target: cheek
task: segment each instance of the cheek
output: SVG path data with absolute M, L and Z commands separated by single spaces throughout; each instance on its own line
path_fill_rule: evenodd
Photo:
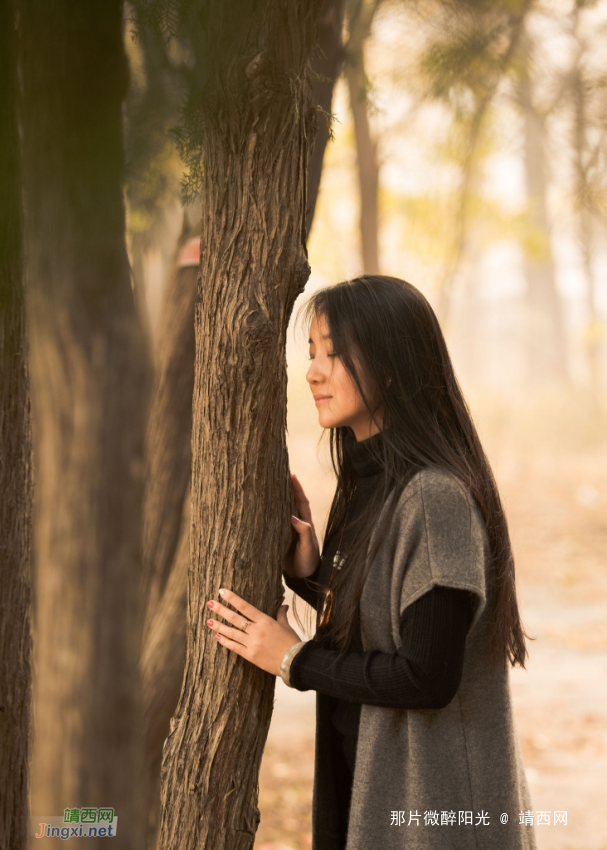
M 332 378 L 333 385 L 335 389 L 335 394 L 338 398 L 343 408 L 357 408 L 362 401 L 351 378 L 341 363 L 337 363 Z

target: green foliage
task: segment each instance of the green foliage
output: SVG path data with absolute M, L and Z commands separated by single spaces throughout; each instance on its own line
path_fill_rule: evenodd
M 266 103 L 283 101 L 286 108 L 297 116 L 302 104 L 301 93 L 306 84 L 288 67 L 287 57 L 298 47 L 305 53 L 311 46 L 293 42 L 293 35 L 283 23 L 313 14 L 314 4 L 292 6 L 267 0 L 134 0 L 134 19 L 141 39 L 154 34 L 164 42 L 169 60 L 175 51 L 185 57 L 179 66 L 172 66 L 184 86 L 171 135 L 185 166 L 182 188 L 185 202 L 198 197 L 203 173 L 204 138 L 211 124 L 224 135 L 228 148 L 236 151 L 246 142 L 247 128 Z M 253 109 L 244 108 L 247 102 Z
M 439 0 L 425 5 L 424 44 L 418 60 L 418 77 L 424 99 L 442 101 L 463 114 L 471 115 L 480 102 L 492 95 L 498 82 L 515 59 L 514 46 L 520 35 L 521 26 L 530 6 L 530 2 L 514 2 L 510 0 L 469 0 L 455 4 L 449 0 Z
M 504 34 L 504 25 L 500 22 L 499 26 L 484 30 L 477 21 L 475 28 L 456 32 L 451 41 L 440 41 L 430 45 L 421 59 L 420 73 L 427 86 L 428 97 L 449 102 L 457 109 L 462 110 L 466 103 L 471 103 L 462 96 L 470 92 L 476 97 L 485 95 L 495 72 L 495 66 L 500 57 L 498 46 Z
M 171 63 L 166 42 L 155 32 L 144 31 L 131 23 L 126 39 L 126 47 L 131 67 L 131 83 L 127 100 L 125 116 L 126 188 L 129 212 L 129 229 L 132 234 L 151 237 L 155 226 L 162 221 L 164 208 L 178 197 L 182 169 L 175 142 L 170 132 L 178 118 L 179 103 L 183 98 L 184 85 L 178 72 Z
M 143 221 L 156 200 L 157 206 L 161 206 L 167 193 L 174 190 L 174 175 L 179 171 L 183 203 L 189 203 L 197 197 L 201 177 L 202 147 L 201 135 L 198 131 L 197 110 L 191 106 L 197 100 L 204 61 L 204 25 L 206 4 L 192 0 L 133 0 L 131 23 L 136 42 L 144 56 L 148 58 L 152 79 L 146 80 L 149 97 L 133 98 L 132 111 L 135 129 L 133 147 L 137 151 L 137 142 L 141 139 L 141 148 L 147 152 L 148 175 L 139 185 L 141 203 L 136 207 Z M 164 182 L 160 172 L 163 165 L 170 168 Z
M 456 204 L 452 214 L 453 229 L 450 256 L 441 286 L 441 312 L 447 309 L 448 295 L 463 254 L 472 198 L 478 182 L 480 162 L 488 137 L 484 132 L 494 99 L 502 81 L 507 75 L 514 61 L 531 0 L 463 0 L 457 3 L 452 0 L 418 0 L 413 6 L 417 12 L 422 46 L 414 66 L 414 81 L 419 102 L 437 102 L 446 106 L 452 113 L 451 134 L 443 150 L 451 161 L 459 161 L 460 178 Z

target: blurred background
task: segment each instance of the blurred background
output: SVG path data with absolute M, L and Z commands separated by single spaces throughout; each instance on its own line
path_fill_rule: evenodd
M 607 511 L 607 2 L 470 3 L 347 0 L 344 14 L 342 71 L 333 96 L 332 138 L 326 150 L 317 205 L 308 243 L 311 277 L 295 308 L 288 339 L 290 463 L 307 492 L 321 539 L 335 485 L 328 453 L 307 383 L 307 333 L 295 321 L 298 306 L 316 289 L 368 271 L 408 279 L 427 296 L 439 316 L 456 370 L 498 482 L 510 523 L 523 621 L 530 637 L 528 669 L 510 673 L 516 719 L 535 812 L 567 811 L 567 826 L 535 826 L 540 850 L 605 850 L 607 846 Z M 181 208 L 181 166 L 175 140 L 166 130 L 173 120 L 171 86 L 179 87 L 178 46 L 158 64 L 153 45 L 126 36 L 132 77 L 129 107 L 129 243 L 136 288 L 144 303 L 152 345 L 162 310 L 164 287 L 178 242 L 197 220 L 196 206 Z M 310 848 L 315 693 L 290 691 L 278 680 L 275 710 L 261 773 L 258 850 L 306 850 Z M 166 115 L 152 128 L 146 121 L 146 94 L 152 74 L 165 75 Z

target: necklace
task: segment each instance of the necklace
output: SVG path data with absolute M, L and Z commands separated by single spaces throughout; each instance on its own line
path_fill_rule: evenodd
M 323 627 L 329 623 L 331 615 L 333 609 L 334 593 L 330 586 L 332 583 L 336 570 L 341 570 L 349 556 L 340 552 L 349 512 L 349 506 L 348 506 L 339 541 L 338 548 L 333 558 L 332 569 L 328 585 L 323 591 L 320 610 L 317 622 L 317 628 Z

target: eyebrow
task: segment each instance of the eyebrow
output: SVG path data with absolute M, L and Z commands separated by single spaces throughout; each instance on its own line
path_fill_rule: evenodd
M 327 340 L 331 339 L 331 335 L 321 335 L 321 339 L 326 340 Z M 314 342 L 310 337 L 308 343 L 310 344 L 314 344 Z

